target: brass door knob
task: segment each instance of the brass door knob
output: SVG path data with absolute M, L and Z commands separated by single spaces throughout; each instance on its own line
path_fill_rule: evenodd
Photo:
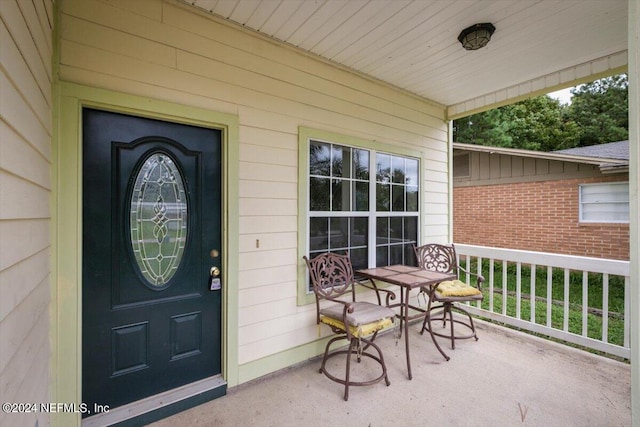
M 215 277 L 219 276 L 220 274 L 220 270 L 219 268 L 214 266 L 215 267 L 211 267 L 210 272 L 210 276 Z

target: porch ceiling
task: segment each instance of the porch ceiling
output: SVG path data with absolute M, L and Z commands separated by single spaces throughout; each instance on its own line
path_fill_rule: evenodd
M 624 70 L 627 62 L 627 0 L 528 0 L 524 1 L 502 0 L 244 0 L 180 0 L 203 10 L 346 67 L 448 107 L 450 117 L 460 116 L 493 105 L 573 85 L 578 82 Z M 465 51 L 456 38 L 462 29 L 479 22 L 492 22 L 497 29 L 487 47 L 475 51 Z

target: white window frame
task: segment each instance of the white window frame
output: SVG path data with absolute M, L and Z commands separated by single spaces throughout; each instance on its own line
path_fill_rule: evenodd
M 420 242 L 422 217 L 422 197 L 424 193 L 423 166 L 424 159 L 419 151 L 407 149 L 370 140 L 364 140 L 335 133 L 300 127 L 299 132 L 299 195 L 298 248 L 300 261 L 298 265 L 298 305 L 313 303 L 313 295 L 308 286 L 308 276 L 302 256 L 308 256 L 310 250 L 309 243 L 309 223 L 312 216 L 324 215 L 326 211 L 309 211 L 309 147 L 312 141 L 360 149 L 368 150 L 370 154 L 369 159 L 369 211 L 337 211 L 325 216 L 334 217 L 368 217 L 368 268 L 374 267 L 376 263 L 376 220 L 380 217 L 400 217 L 415 216 L 417 221 L 417 242 Z M 418 204 L 417 211 L 376 211 L 376 153 L 412 158 L 418 161 Z
M 629 183 L 628 181 L 621 181 L 617 182 L 607 182 L 584 184 L 579 184 L 579 223 L 600 223 L 623 224 L 629 224 L 629 199 L 628 195 Z M 595 220 L 591 219 L 585 219 L 585 215 L 584 208 L 586 204 L 593 205 L 627 205 L 627 219 L 625 220 L 612 219 L 608 220 L 599 219 Z M 626 191 L 627 197 L 626 201 L 610 201 L 606 200 L 586 202 L 584 200 L 583 191 L 585 188 L 604 187 L 604 186 L 608 187 L 615 186 L 622 186 L 626 187 Z

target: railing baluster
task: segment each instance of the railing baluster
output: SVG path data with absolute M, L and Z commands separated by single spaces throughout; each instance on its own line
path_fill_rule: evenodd
M 489 311 L 492 312 L 494 311 L 494 259 L 490 257 L 489 266 Z
M 566 268 L 564 270 L 564 298 L 563 321 L 563 329 L 566 333 L 569 331 L 569 314 L 570 282 L 570 270 Z
M 507 295 L 508 291 L 507 280 L 507 261 L 503 260 L 502 279 L 502 314 L 505 315 L 507 314 Z
M 482 264 L 483 260 L 482 257 L 478 257 L 477 260 L 477 274 L 481 276 L 482 276 Z M 477 301 L 475 305 L 479 308 L 481 308 L 481 301 Z
M 471 255 L 466 255 L 465 260 L 466 263 L 465 268 L 466 271 L 469 272 L 471 271 L 470 256 Z M 469 284 L 470 280 L 470 275 L 467 273 L 465 273 L 465 283 Z
M 521 283 L 521 264 L 519 261 L 516 265 L 516 317 L 517 319 L 521 319 Z
M 588 335 L 588 272 L 583 270 L 582 287 L 582 336 L 587 337 Z
M 552 327 L 552 296 L 553 298 L 552 292 L 552 288 L 553 270 L 551 266 L 547 266 L 547 290 L 546 307 L 547 311 L 546 316 L 546 327 Z
M 606 272 L 603 275 L 603 285 L 602 316 L 602 340 L 604 343 L 608 343 L 608 331 L 609 309 L 609 276 Z
M 536 322 L 536 275 L 537 275 L 536 268 L 536 264 L 531 264 L 530 269 L 531 269 L 530 284 L 530 321 L 535 324 Z

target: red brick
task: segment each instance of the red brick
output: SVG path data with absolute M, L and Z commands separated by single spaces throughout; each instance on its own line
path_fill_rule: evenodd
M 572 180 L 520 183 L 500 185 L 454 188 L 454 242 L 477 245 L 569 254 L 574 255 L 629 260 L 629 224 L 580 224 L 578 220 L 579 205 L 578 186 L 583 183 L 602 182 L 604 179 L 574 179 Z M 608 177 L 603 181 L 620 181 L 619 177 Z

